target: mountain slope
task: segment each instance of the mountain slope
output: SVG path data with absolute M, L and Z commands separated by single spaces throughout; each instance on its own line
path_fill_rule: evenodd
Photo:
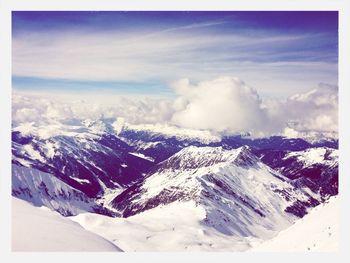
M 336 197 L 331 197 L 327 202 L 314 208 L 303 218 L 297 221 L 290 227 L 280 232 L 276 237 L 261 244 L 257 244 L 251 251 L 281 252 L 305 252 L 309 251 L 322 252 L 337 252 L 339 248 L 339 199 Z
M 102 195 L 106 189 L 122 189 L 128 186 L 142 177 L 142 174 L 148 171 L 153 164 L 151 160 L 143 158 L 134 155 L 135 149 L 116 137 L 110 133 L 110 128 L 103 128 L 106 124 L 100 120 L 95 122 L 85 122 L 79 124 L 87 126 L 69 125 L 62 125 L 58 126 L 53 134 L 49 132 L 43 136 L 43 130 L 51 131 L 51 127 L 39 128 L 25 132 L 22 127 L 17 127 L 17 130 L 12 132 L 12 143 L 13 163 L 27 167 L 31 167 L 53 175 L 74 188 L 80 190 L 90 197 L 98 197 Z
M 309 209 L 327 200 L 329 196 L 338 194 L 338 150 L 298 139 L 288 139 L 277 135 L 269 138 L 253 139 L 243 135 L 236 136 L 218 137 L 206 132 L 191 132 L 188 136 L 184 130 L 160 130 L 144 129 L 143 125 L 134 129 L 121 129 L 117 134 L 110 119 L 101 118 L 96 120 L 68 120 L 41 126 L 37 124 L 21 125 L 13 129 L 12 138 L 13 163 L 12 180 L 12 194 L 37 206 L 45 206 L 66 216 L 77 215 L 72 218 L 88 229 L 106 238 L 127 251 L 241 251 L 249 249 L 254 242 L 271 238 L 308 213 Z M 326 142 L 332 147 L 337 145 L 337 141 Z M 111 218 L 102 215 L 116 216 Z
M 65 216 L 71 215 L 75 215 L 82 212 L 97 212 L 103 214 L 111 215 L 111 212 L 100 205 L 96 203 L 94 199 L 90 198 L 82 192 L 73 188 L 50 174 L 39 171 L 35 169 L 16 165 L 12 165 L 12 195 L 16 197 L 29 202 L 36 206 L 45 206 Z
M 117 245 L 126 252 L 168 252 L 207 251 L 216 252 L 243 251 L 251 248 L 250 242 L 256 240 L 253 238 L 246 238 L 235 236 L 226 235 L 217 231 L 211 227 L 201 223 L 206 216 L 206 212 L 203 207 L 199 206 L 193 201 L 185 202 L 174 202 L 165 206 L 159 206 L 127 218 L 112 218 L 101 215 L 89 213 L 83 213 L 70 218 L 88 230 L 102 236 Z
M 315 205 L 327 199 L 329 195 L 335 195 L 338 190 L 338 176 L 337 155 L 328 154 L 328 152 L 337 150 L 328 148 L 324 158 L 333 158 L 337 163 L 331 167 L 320 159 L 320 163 L 315 162 L 310 166 L 306 166 L 296 154 L 304 156 L 303 152 L 313 151 L 315 145 L 300 139 L 289 139 L 278 136 L 268 138 L 254 139 L 242 135 L 221 137 L 204 131 L 191 131 L 188 135 L 186 130 L 180 128 L 170 129 L 166 126 L 162 127 L 144 126 L 120 127 L 116 130 L 113 119 L 101 118 L 94 120 L 70 119 L 58 121 L 54 120 L 46 125 L 39 123 L 25 123 L 13 128 L 12 137 L 12 164 L 33 169 L 49 174 L 62 182 L 84 194 L 95 202 L 104 205 L 109 209 L 115 206 L 122 210 L 119 206 L 124 206 L 127 202 L 109 205 L 109 201 L 119 194 L 122 190 L 129 189 L 118 198 L 123 199 L 129 193 L 137 192 L 145 177 L 156 174 L 158 169 L 166 169 L 177 174 L 182 172 L 176 159 L 177 154 L 193 146 L 205 149 L 222 147 L 223 150 L 232 150 L 244 144 L 250 145 L 253 152 L 257 153 L 262 162 L 292 180 L 293 186 L 307 192 L 314 198 L 307 201 L 298 200 L 286 208 L 289 212 L 302 217 L 306 212 L 306 207 Z M 197 181 L 204 190 L 199 192 L 216 195 L 201 185 L 219 184 L 218 188 L 230 189 L 230 182 L 217 180 L 216 176 L 212 176 L 213 171 L 208 168 L 207 175 Z M 184 193 L 165 188 L 161 194 L 164 195 L 163 201 L 168 198 L 167 202 L 180 199 L 182 194 L 188 197 L 188 193 Z M 206 156 L 207 150 L 202 156 L 204 162 L 208 160 L 207 166 L 199 167 L 192 167 L 192 172 L 201 168 L 217 164 L 214 156 Z M 154 207 L 159 203 L 156 198 L 148 201 L 143 210 Z M 231 192 L 226 198 L 230 199 L 232 195 L 244 202 L 246 198 Z M 284 190 L 274 189 L 281 195 L 287 195 Z M 124 217 L 134 213 L 126 208 Z M 258 214 L 259 206 L 254 204 L 254 208 Z M 180 187 L 173 179 L 169 183 L 175 182 L 175 187 Z M 196 189 L 190 183 L 187 188 Z M 192 163 L 202 160 L 192 159 Z M 141 210 L 134 206 L 135 212 Z M 245 191 L 243 188 L 237 190 Z M 336 146 L 336 141 L 332 142 Z
M 12 250 L 15 251 L 57 252 L 80 251 L 109 251 L 118 252 L 122 250 L 110 242 L 84 229 L 77 224 L 68 219 L 63 217 L 56 213 L 51 211 L 46 208 L 36 208 L 24 201 L 16 198 L 12 198 Z
M 316 205 L 317 201 L 291 185 L 288 180 L 261 162 L 256 156 L 252 154 L 248 147 L 244 147 L 234 150 L 226 150 L 221 147 L 195 147 L 191 146 L 182 150 L 168 159 L 158 164 L 153 173 L 149 174 L 145 180 L 138 183 L 129 188 L 116 197 L 111 203 L 113 207 L 121 212 L 125 218 L 159 206 L 167 205 L 176 201 L 184 202 L 193 201 L 205 210 L 206 216 L 201 222 L 214 228 L 224 234 L 245 237 L 249 236 L 270 237 L 274 232 L 286 227 L 294 221 L 296 216 L 303 216 L 306 212 L 307 207 Z
M 309 188 L 320 201 L 327 200 L 329 196 L 338 195 L 338 150 L 326 147 L 317 147 L 299 151 L 289 151 L 265 150 L 257 151 L 257 154 L 263 162 L 290 179 L 296 187 L 303 188 Z

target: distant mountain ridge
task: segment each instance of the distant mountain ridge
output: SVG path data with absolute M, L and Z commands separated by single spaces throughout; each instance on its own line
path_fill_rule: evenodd
M 23 136 L 17 132 L 12 132 L 12 140 L 13 163 L 15 164 L 34 168 L 44 172 L 52 174 L 69 185 L 83 192 L 90 197 L 97 197 L 103 194 L 105 188 L 116 189 L 120 189 L 136 181 L 142 177 L 142 173 L 146 172 L 152 165 L 151 161 L 136 156 L 130 153 L 135 151 L 135 149 L 116 137 L 108 134 L 102 134 L 100 137 L 90 133 L 83 133 L 82 136 L 73 136 L 61 135 L 43 139 L 27 135 Z
M 141 204 L 134 212 L 128 204 L 128 198 L 135 197 L 144 192 L 141 186 L 154 175 L 171 171 L 175 174 L 191 171 L 197 173 L 202 169 L 210 169 L 201 175 L 201 184 L 225 188 L 221 192 L 229 191 L 234 184 L 225 185 L 218 176 L 221 172 L 209 170 L 224 164 L 229 167 L 227 173 L 234 177 L 233 165 L 240 171 L 249 171 L 259 164 L 273 180 L 286 181 L 289 189 L 295 189 L 304 197 L 300 199 L 296 198 L 294 203 L 284 208 L 289 213 L 300 216 L 304 215 L 309 207 L 314 206 L 338 192 L 338 140 L 319 141 L 311 143 L 301 139 L 290 139 L 279 136 L 256 139 L 250 138 L 245 135 L 227 136 L 220 139 L 208 133 L 183 131 L 168 129 L 165 134 L 159 130 L 154 131 L 148 126 L 144 131 L 140 125 L 137 129 L 120 128 L 117 133 L 112 119 L 101 118 L 96 120 L 80 120 L 76 119 L 41 127 L 33 124 L 27 124 L 14 128 L 12 134 L 12 147 L 15 181 L 22 169 L 33 169 L 29 174 L 34 177 L 43 173 L 53 177 L 52 182 L 58 181 L 70 188 L 69 192 L 77 190 L 93 203 L 87 208 L 71 208 L 70 211 L 92 211 L 116 216 L 120 213 L 126 217 L 137 211 L 144 211 Z M 162 194 L 165 199 L 160 198 L 148 203 L 148 207 L 155 207 L 159 200 L 181 200 L 185 195 L 180 191 L 165 188 Z M 311 165 L 305 165 L 304 161 L 310 162 L 315 155 L 307 155 L 307 151 L 316 151 L 324 148 L 324 154 L 317 157 Z M 277 188 L 273 191 L 285 199 L 294 195 L 284 189 Z M 29 181 L 23 180 L 20 188 L 28 188 Z M 231 194 L 231 198 L 242 200 L 237 193 Z M 257 206 L 253 206 L 257 213 L 265 214 Z M 56 202 L 62 202 L 61 208 L 65 207 L 65 202 L 57 198 Z M 95 204 L 105 209 L 92 209 Z M 21 192 L 20 198 L 29 199 Z M 61 210 L 61 214 L 70 214 L 66 211 Z M 326 158 L 333 158 L 330 163 Z M 188 188 L 184 182 L 183 189 Z M 60 210 L 52 205 L 52 209 Z M 13 193 L 17 193 L 18 187 Z M 245 188 L 238 191 L 246 191 Z
M 317 193 L 320 197 L 322 201 L 326 200 L 329 196 L 338 195 L 338 161 L 339 155 L 337 149 L 325 147 L 317 147 L 299 151 L 259 150 L 256 153 L 264 163 L 292 180 L 294 185 L 300 188 L 303 187 L 309 188 L 312 192 Z

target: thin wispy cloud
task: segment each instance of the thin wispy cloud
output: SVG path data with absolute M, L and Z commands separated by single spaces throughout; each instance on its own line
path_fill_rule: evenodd
M 33 25 L 26 30 L 26 25 L 17 26 L 22 30 L 16 30 L 13 39 L 13 77 L 27 77 L 92 81 L 109 81 L 146 82 L 155 81 L 165 86 L 170 82 L 185 77 L 197 81 L 215 78 L 224 75 L 239 77 L 245 80 L 264 95 L 278 91 L 277 96 L 290 95 L 292 87 L 294 92 L 305 91 L 321 82 L 337 84 L 337 64 L 336 39 L 330 36 L 328 31 L 321 28 L 313 31 L 300 28 L 289 30 L 276 29 L 262 25 L 260 26 L 245 24 L 244 19 L 232 15 L 221 18 L 199 19 L 200 15 L 185 16 L 184 22 L 173 14 L 150 18 L 145 19 L 144 26 L 141 22 L 143 18 L 133 14 L 127 24 L 123 19 L 120 27 L 117 20 L 114 26 L 107 25 L 104 18 L 88 21 L 84 17 L 81 27 L 61 25 L 56 21 L 52 28 L 35 30 L 37 26 Z M 107 26 L 102 31 L 102 25 Z M 75 19 L 79 21 L 79 14 Z M 112 20 L 108 17 L 110 25 Z

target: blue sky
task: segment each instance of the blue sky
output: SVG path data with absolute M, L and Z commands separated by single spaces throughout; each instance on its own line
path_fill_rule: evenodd
M 14 89 L 27 90 L 92 92 L 107 91 L 125 94 L 172 95 L 171 82 L 181 78 L 188 78 L 194 83 L 223 76 L 238 77 L 254 88 L 263 96 L 282 97 L 312 89 L 319 83 L 338 84 L 338 16 L 337 12 L 194 12 L 29 12 L 13 12 L 12 18 L 13 34 L 13 85 Z

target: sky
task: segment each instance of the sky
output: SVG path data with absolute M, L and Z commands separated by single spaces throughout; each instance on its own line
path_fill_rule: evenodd
M 337 136 L 338 122 L 338 12 L 319 11 L 235 12 L 68 12 L 12 12 L 12 81 L 14 93 L 12 104 L 13 125 L 45 127 L 50 123 L 67 123 L 68 119 L 86 118 L 95 119 L 102 116 L 133 124 L 150 124 L 173 125 L 183 128 L 214 131 L 225 134 L 247 132 L 256 136 L 267 136 L 279 134 L 297 137 L 305 133 L 321 132 Z
M 253 88 L 264 98 L 285 98 L 296 93 L 306 92 L 316 87 L 320 83 L 338 85 L 338 12 L 316 11 L 236 12 L 134 12 L 115 12 L 17 11 L 12 13 L 12 74 L 13 88 L 17 90 L 54 92 L 53 91 L 84 93 L 103 92 L 107 93 L 172 97 L 177 96 L 172 84 L 180 79 L 187 78 L 193 85 L 226 76 L 240 79 Z

